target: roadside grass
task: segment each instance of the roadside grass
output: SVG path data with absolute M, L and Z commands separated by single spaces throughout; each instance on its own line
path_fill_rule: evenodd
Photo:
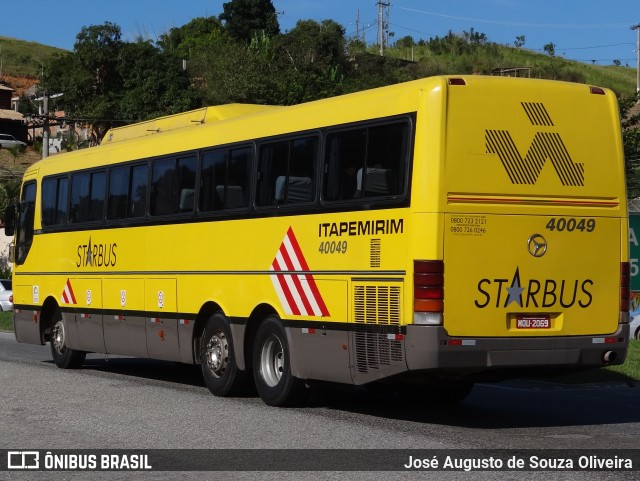
M 640 340 L 631 340 L 629 346 L 626 358 L 624 364 L 564 374 L 551 379 L 551 381 L 570 384 L 613 382 L 624 383 L 629 384 L 640 383 Z
M 563 374 L 549 379 L 550 381 L 568 384 L 578 384 L 591 383 L 614 382 L 632 384 L 640 382 L 640 340 L 630 340 L 627 356 L 624 364 L 608 367 L 588 370 Z M 13 331 L 12 312 L 0 312 L 0 331 Z
M 0 312 L 0 331 L 4 330 L 7 331 L 13 331 L 12 312 Z

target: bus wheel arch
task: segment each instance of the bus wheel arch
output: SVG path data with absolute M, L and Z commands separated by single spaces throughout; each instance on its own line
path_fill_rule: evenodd
M 193 360 L 194 364 L 199 364 L 201 357 L 201 348 L 202 336 L 208 319 L 217 311 L 223 312 L 220 306 L 216 303 L 212 301 L 207 301 L 200 309 L 195 319 L 192 337 L 192 344 Z
M 246 393 L 250 385 L 250 378 L 247 371 L 239 368 L 237 360 L 230 320 L 221 310 L 214 310 L 204 324 L 204 328 L 200 337 L 200 363 L 205 383 L 210 391 L 217 396 L 231 396 Z
M 49 340 L 51 349 L 52 358 L 57 367 L 64 369 L 78 369 L 83 363 L 86 356 L 86 352 L 67 347 L 67 338 L 68 332 L 66 320 L 64 318 L 58 304 L 53 298 L 50 297 L 45 300 L 41 314 L 41 335 L 43 339 Z
M 53 297 L 49 296 L 45 300 L 42 306 L 39 318 L 40 332 L 40 337 L 42 345 L 51 340 L 51 331 L 54 324 L 54 320 L 59 313 L 61 317 L 58 302 Z

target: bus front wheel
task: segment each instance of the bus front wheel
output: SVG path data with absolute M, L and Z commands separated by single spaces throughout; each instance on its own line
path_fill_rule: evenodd
M 68 348 L 66 344 L 66 332 L 64 323 L 58 310 L 51 332 L 51 338 L 50 342 L 52 355 L 54 363 L 60 368 L 67 369 L 72 369 L 79 368 L 85 360 L 86 353 L 84 352 Z
M 201 364 L 204 381 L 208 388 L 214 395 L 223 397 L 241 394 L 247 387 L 247 372 L 239 369 L 236 363 L 232 337 L 228 319 L 223 313 L 217 312 L 212 315 L 206 323 L 202 338 L 201 351 Z
M 293 376 L 291 369 L 289 349 L 285 329 L 277 316 L 269 316 L 261 324 L 256 334 L 253 356 L 253 368 L 256 387 L 260 396 L 265 403 L 272 406 L 294 406 L 302 403 L 306 394 L 306 387 L 304 381 Z

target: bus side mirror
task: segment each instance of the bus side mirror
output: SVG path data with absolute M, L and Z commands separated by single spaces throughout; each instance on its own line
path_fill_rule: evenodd
M 5 211 L 5 235 L 9 237 L 13 237 L 15 233 L 16 217 L 16 204 L 9 204 Z

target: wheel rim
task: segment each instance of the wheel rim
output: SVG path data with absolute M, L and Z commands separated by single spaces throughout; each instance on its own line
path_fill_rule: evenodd
M 265 341 L 262 347 L 260 359 L 260 369 L 261 375 L 265 382 L 270 387 L 274 387 L 280 382 L 284 369 L 285 358 L 283 348 L 279 338 L 271 334 Z
M 226 337 L 222 331 L 216 331 L 207 344 L 205 353 L 207 365 L 214 376 L 220 378 L 224 373 L 228 363 L 228 343 Z
M 65 335 L 64 326 L 62 321 L 58 321 L 54 326 L 52 332 L 52 343 L 54 348 L 57 352 L 61 354 L 65 347 Z

